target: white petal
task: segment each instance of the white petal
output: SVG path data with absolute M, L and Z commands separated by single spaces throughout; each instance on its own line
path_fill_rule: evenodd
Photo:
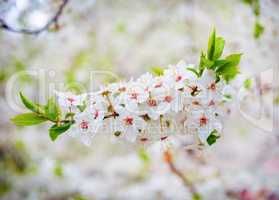
M 203 143 L 206 143 L 208 136 L 209 138 L 210 132 L 207 128 L 203 129 L 199 129 L 198 131 L 198 135 L 200 139 Z
M 86 146 L 90 146 L 92 142 L 90 137 L 88 136 L 81 136 L 81 138 L 80 138 L 82 143 L 86 145 Z
M 135 131 L 133 127 L 127 127 L 125 130 L 124 136 L 127 141 L 131 142 L 135 142 L 137 137 L 137 133 Z
M 151 119 L 156 120 L 158 119 L 160 114 L 154 110 L 152 109 L 148 109 L 147 112 L 148 115 Z

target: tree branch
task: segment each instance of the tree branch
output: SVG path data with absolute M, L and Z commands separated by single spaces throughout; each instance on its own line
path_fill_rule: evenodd
M 0 28 L 2 28 L 4 30 L 16 33 L 22 34 L 35 35 L 39 34 L 44 31 L 49 29 L 52 24 L 57 25 L 58 23 L 58 21 L 63 12 L 64 8 L 65 8 L 69 1 L 70 0 L 62 0 L 62 1 L 55 15 L 42 27 L 37 29 L 33 29 L 19 28 L 15 28 L 7 24 L 4 20 L 0 18 Z

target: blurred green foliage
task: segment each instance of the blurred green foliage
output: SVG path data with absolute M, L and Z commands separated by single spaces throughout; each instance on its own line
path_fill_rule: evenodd
M 54 168 L 53 167 L 53 172 L 55 176 L 59 178 L 63 178 L 64 176 L 64 171 L 62 166 L 60 162 L 57 162 Z
M 256 18 L 256 20 L 254 24 L 253 34 L 255 39 L 261 38 L 260 37 L 264 32 L 264 27 L 261 22 L 260 22 L 258 18 L 259 18 L 261 13 L 260 9 L 261 11 L 260 4 L 260 0 L 242 0 L 243 2 L 247 4 L 251 7 L 254 14 Z
M 257 20 L 254 25 L 254 36 L 257 40 L 258 37 L 259 39 L 260 37 L 264 32 L 264 26 Z

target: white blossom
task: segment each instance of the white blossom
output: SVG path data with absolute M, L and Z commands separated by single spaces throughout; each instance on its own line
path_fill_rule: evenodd
M 195 135 L 201 143 L 206 143 L 207 139 L 213 131 L 217 131 L 219 135 L 222 130 L 223 117 L 230 113 L 229 101 L 228 90 L 224 91 L 224 82 L 220 81 L 218 82 L 213 72 L 209 70 L 205 70 L 203 76 L 199 78 L 191 71 L 187 69 L 194 67 L 191 65 L 186 65 L 182 60 L 176 65 L 165 69 L 163 75 L 155 77 L 149 73 L 144 74 L 135 80 L 132 79 L 127 82 L 123 82 L 115 83 L 102 87 L 100 91 L 89 94 L 89 99 L 86 110 L 74 116 L 75 124 L 70 132 L 75 132 L 74 136 L 78 136 L 85 144 L 90 144 L 91 139 L 98 132 L 106 132 L 118 139 L 124 139 L 131 142 L 137 142 L 145 145 L 157 141 L 164 141 L 170 137 L 178 134 L 183 135 Z M 69 107 L 79 105 L 84 102 L 86 95 L 75 95 L 67 93 L 58 93 L 59 103 L 64 106 Z
M 58 102 L 60 106 L 69 108 L 70 107 L 81 105 L 83 105 L 84 101 L 86 100 L 87 94 L 76 95 L 70 92 L 64 92 L 66 93 L 55 91 L 56 95 L 58 98 Z

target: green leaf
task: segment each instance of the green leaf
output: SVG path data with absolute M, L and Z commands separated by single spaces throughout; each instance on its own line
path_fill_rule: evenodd
M 225 94 L 223 95 L 226 100 L 232 100 L 232 95 L 230 94 Z
M 222 75 L 223 78 L 227 83 L 234 79 L 237 75 L 238 73 L 239 75 L 239 67 L 237 66 L 230 66 L 232 67 L 228 67 L 227 69 Z
M 214 62 L 206 58 L 206 56 L 203 51 L 200 56 L 200 61 L 199 65 L 200 75 L 201 76 L 205 68 L 207 68 L 211 69 L 211 68 L 214 64 Z
M 54 120 L 54 121 L 59 119 L 60 118 L 60 114 L 61 114 L 60 108 L 53 97 L 50 97 L 48 101 L 46 106 L 45 107 L 45 114 L 49 119 Z
M 86 107 L 86 103 L 84 101 L 82 105 L 78 105 L 77 107 L 81 113 L 82 112 L 84 111 Z
M 240 61 L 242 54 L 240 53 L 238 54 L 232 54 L 226 57 L 226 59 L 229 63 L 231 65 L 235 66 L 239 64 L 240 62 Z
M 264 26 L 258 21 L 256 21 L 254 27 L 254 36 L 256 39 L 260 38 L 260 37 L 264 32 Z
M 225 59 L 221 59 L 219 60 L 215 60 L 213 66 L 214 69 L 218 68 L 230 62 Z
M 208 43 L 208 45 L 207 58 L 210 60 L 212 60 L 214 55 L 215 49 L 215 45 L 216 35 L 215 30 L 214 28 L 210 35 Z
M 216 141 L 216 140 L 220 138 L 220 135 L 219 135 L 217 130 L 215 128 L 210 134 L 207 139 L 207 143 L 210 145 L 214 144 Z
M 198 77 L 199 77 L 199 71 L 198 73 L 197 69 L 193 68 L 188 68 L 186 69 L 192 72 Z
M 65 119 L 71 118 L 76 114 L 72 112 L 68 112 L 67 114 L 66 112 Z
M 214 51 L 213 60 L 215 60 L 221 57 L 221 55 L 222 55 L 225 44 L 225 40 L 221 37 L 217 37 L 215 41 L 215 49 Z
M 17 115 L 10 120 L 16 125 L 19 126 L 30 126 L 39 124 L 43 122 L 47 121 L 47 119 L 38 115 L 35 113 L 24 113 L 26 114 L 21 114 Z
M 157 76 L 160 76 L 164 74 L 164 69 L 160 67 L 152 67 L 151 70 L 152 73 Z
M 22 102 L 25 106 L 25 107 L 34 112 L 39 113 L 41 113 L 39 114 L 43 113 L 43 111 L 40 105 L 32 102 L 32 101 L 28 99 L 20 92 L 19 95 L 20 93 L 20 97 Z
M 60 125 L 60 126 L 56 124 L 52 126 L 49 130 L 49 135 L 52 141 L 55 141 L 59 135 L 60 135 L 65 132 L 71 127 L 72 123 L 71 122 L 67 122 L 69 123 L 66 123 L 62 125 Z
M 238 65 L 240 61 L 241 57 L 242 54 L 232 54 L 226 57 L 226 59 L 227 63 L 224 64 L 220 66 L 216 69 L 216 72 L 218 76 L 222 76 L 223 79 L 228 82 L 234 79 L 239 72 L 239 68 Z

